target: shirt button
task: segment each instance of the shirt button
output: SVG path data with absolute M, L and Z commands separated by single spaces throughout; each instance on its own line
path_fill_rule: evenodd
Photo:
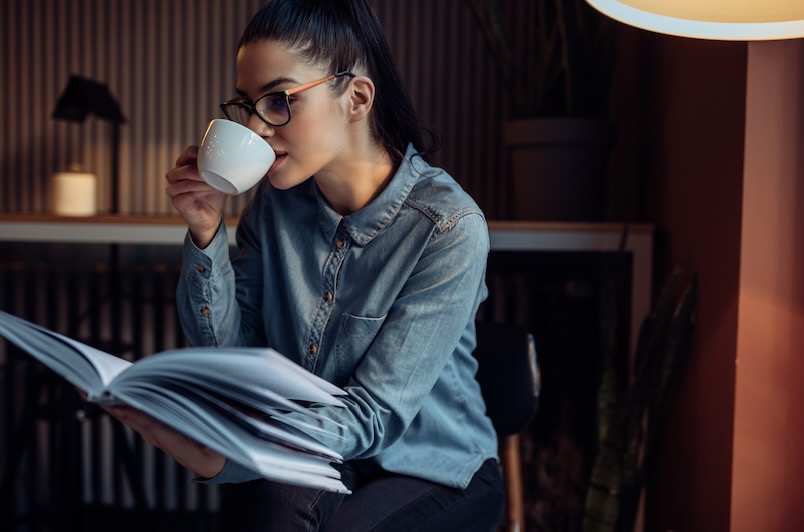
M 339 249 L 343 249 L 346 245 L 346 244 L 345 240 L 341 239 L 336 242 L 336 247 Z
M 201 315 L 205 316 L 206 317 L 210 316 L 211 312 L 211 311 L 208 306 L 203 306 L 200 311 Z
M 204 265 L 202 264 L 196 264 L 195 267 L 197 271 L 201 273 L 205 272 L 206 269 Z
M 333 299 L 333 296 L 332 292 L 328 290 L 326 292 L 324 296 L 326 301 L 329 302 Z
M 308 351 L 310 355 L 315 355 L 317 351 L 317 346 L 314 342 L 313 344 L 311 344 Z

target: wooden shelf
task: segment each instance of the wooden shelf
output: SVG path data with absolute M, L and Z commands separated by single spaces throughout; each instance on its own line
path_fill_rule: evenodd
M 182 242 L 187 228 L 179 216 L 152 215 L 101 215 L 86 217 L 28 214 L 0 214 L 0 241 L 82 243 L 174 244 Z M 503 221 L 491 220 L 489 226 L 493 249 L 522 250 L 611 251 L 618 249 L 623 226 L 615 223 Z M 629 225 L 629 241 L 645 239 L 652 240 L 653 228 L 647 224 Z M 226 218 L 230 240 L 233 241 L 237 217 Z

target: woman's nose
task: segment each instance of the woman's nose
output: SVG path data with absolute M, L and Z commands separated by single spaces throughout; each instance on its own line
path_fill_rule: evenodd
M 254 112 L 249 118 L 246 126 L 257 134 L 263 137 L 270 137 L 274 135 L 275 129 L 274 127 L 269 125 L 263 120 Z

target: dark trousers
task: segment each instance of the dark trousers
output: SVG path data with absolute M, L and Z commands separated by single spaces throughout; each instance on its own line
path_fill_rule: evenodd
M 357 461 L 344 464 L 341 471 L 343 482 L 354 493 L 346 495 L 260 480 L 225 486 L 221 514 L 222 532 L 291 531 L 315 531 L 342 532 L 381 531 L 486 532 L 495 530 L 500 520 L 504 506 L 504 489 L 498 463 L 490 459 L 479 469 L 466 489 L 458 489 L 415 478 L 387 473 L 366 462 Z

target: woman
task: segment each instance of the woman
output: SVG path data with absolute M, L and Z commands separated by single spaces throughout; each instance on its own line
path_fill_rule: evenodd
M 227 117 L 246 125 L 270 143 L 278 156 L 237 227 L 238 254 L 231 260 L 221 213 L 225 197 L 200 180 L 196 165 L 197 147 L 187 148 L 167 175 L 167 194 L 190 228 L 185 243 L 183 274 L 177 291 L 180 318 L 191 343 L 210 346 L 271 346 L 309 370 L 346 389 L 345 408 L 321 407 L 318 412 L 340 424 L 341 432 L 330 438 L 312 435 L 343 456 L 342 479 L 355 494 L 347 496 L 266 481 L 134 411 L 118 412 L 125 421 L 208 482 L 226 484 L 222 518 L 227 530 L 494 530 L 502 510 L 503 496 L 497 461 L 497 440 L 474 377 L 475 313 L 487 294 L 484 278 L 488 247 L 487 225 L 479 208 L 448 174 L 427 164 L 420 125 L 401 83 L 379 23 L 367 0 L 272 0 L 255 15 L 242 36 L 237 55 L 237 98 L 222 105 Z

